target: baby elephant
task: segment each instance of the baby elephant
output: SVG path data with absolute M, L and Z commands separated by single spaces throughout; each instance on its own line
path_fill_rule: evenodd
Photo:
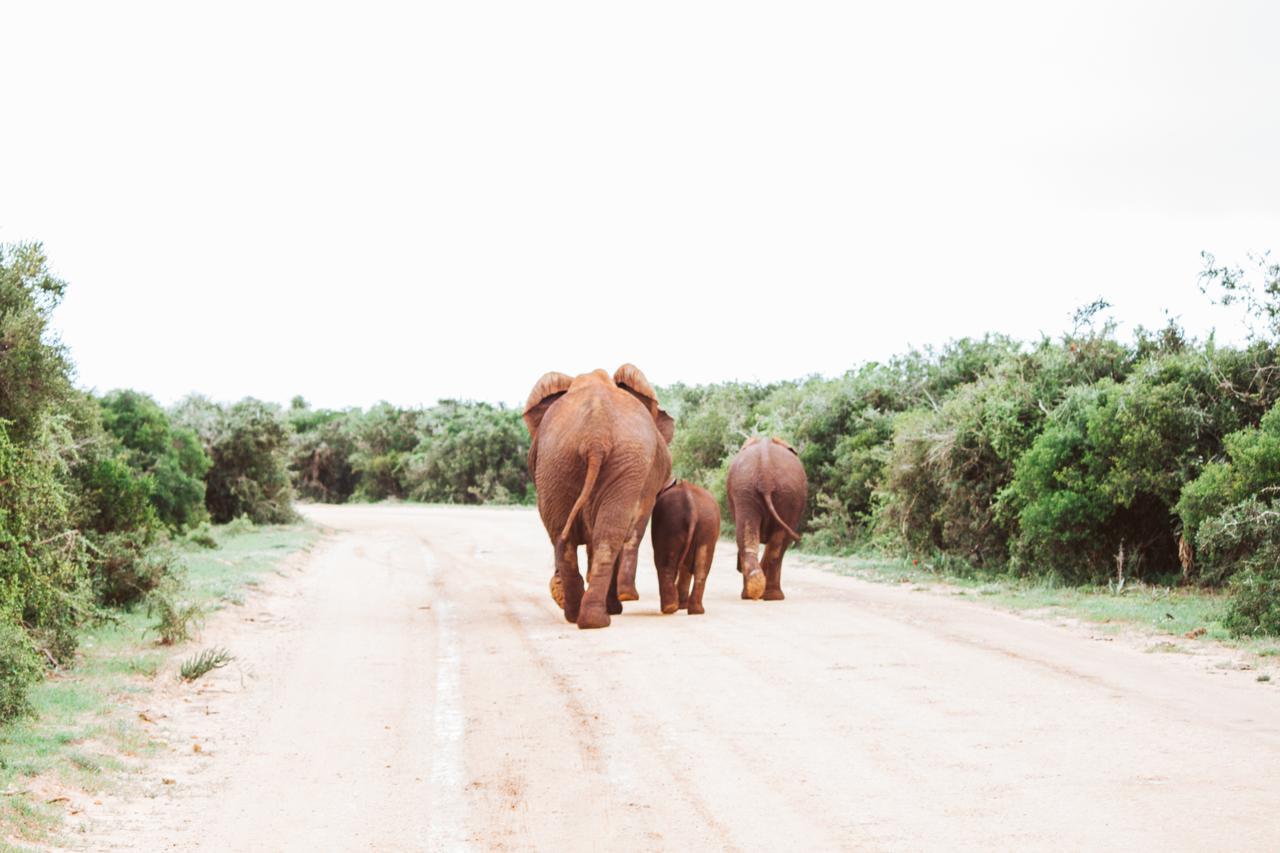
M 689 614 L 704 614 L 703 595 L 706 581 L 720 531 L 720 511 L 715 499 L 706 489 L 678 479 L 660 492 L 654 507 L 651 523 L 651 534 L 658 577 L 662 613 L 668 614 L 687 607 Z

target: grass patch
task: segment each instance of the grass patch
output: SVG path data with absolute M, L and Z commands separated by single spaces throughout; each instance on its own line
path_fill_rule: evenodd
M 105 790 L 159 748 L 127 697 L 147 691 L 170 653 L 157 645 L 157 615 L 141 604 L 129 610 L 118 611 L 83 632 L 78 658 L 72 667 L 52 673 L 29 692 L 33 714 L 0 729 L 0 850 L 6 850 L 6 838 L 25 844 L 47 844 L 61 826 L 66 807 L 44 803 L 29 789 L 41 779 L 87 791 Z M 312 544 L 319 531 L 307 525 L 255 527 L 239 524 L 204 531 L 217 544 L 215 550 L 193 542 L 178 547 L 183 601 L 205 613 L 227 605 L 227 599 L 237 599 L 245 584 L 274 569 L 280 558 Z M 188 633 L 199 627 L 192 619 Z
M 805 565 L 877 583 L 944 584 L 969 597 L 977 598 L 1005 609 L 1050 617 L 1079 619 L 1106 630 L 1140 627 L 1158 635 L 1176 635 L 1189 641 L 1199 638 L 1218 641 L 1263 655 L 1280 655 L 1274 640 L 1252 640 L 1233 638 L 1223 624 L 1227 603 L 1226 595 L 1207 590 L 1163 587 L 1130 582 L 1119 594 L 1105 586 L 1068 587 L 1045 581 L 995 575 L 967 574 L 934 566 L 925 561 L 863 556 L 844 557 L 798 554 Z

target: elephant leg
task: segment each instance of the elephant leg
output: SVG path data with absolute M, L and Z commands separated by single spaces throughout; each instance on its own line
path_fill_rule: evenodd
M 703 596 L 715 545 L 703 545 L 696 548 L 693 575 L 693 587 L 688 602 L 688 612 L 691 616 L 705 613 L 703 605 Z
M 575 623 L 578 619 L 583 593 L 583 582 L 578 565 L 577 546 L 571 543 L 565 543 L 556 560 L 557 570 L 556 577 L 559 581 L 563 611 L 567 621 Z M 552 592 L 554 598 L 556 590 L 553 579 Z
M 763 562 L 763 569 L 766 581 L 763 600 L 781 600 L 785 598 L 780 583 L 782 558 L 789 544 L 789 539 L 785 531 L 777 531 L 766 544 Z
M 563 610 L 565 602 L 563 590 L 563 584 L 558 566 L 553 571 L 549 584 L 549 588 L 551 596 L 558 606 Z
M 743 575 L 743 587 L 741 596 L 743 599 L 758 600 L 763 596 L 765 585 L 765 577 L 759 562 L 760 530 L 759 520 L 754 518 L 746 518 L 738 526 L 737 539 L 739 555 L 739 562 Z
M 658 570 L 659 593 L 662 613 L 667 614 L 675 613 L 678 608 L 677 585 L 677 568 L 673 560 L 662 569 Z
M 619 595 L 619 577 L 622 564 L 625 562 L 626 557 L 625 552 L 615 564 L 615 569 L 612 575 L 606 598 L 606 610 L 611 615 L 620 615 L 623 611 L 623 607 Z
M 631 533 L 623 546 L 617 585 L 618 589 L 618 596 L 621 601 L 632 601 L 639 600 L 635 582 L 638 559 L 638 553 L 646 522 L 642 521 Z
M 676 584 L 676 588 L 679 609 L 684 609 L 688 607 L 689 601 L 690 584 L 693 576 L 687 565 L 681 565 L 679 571 L 678 578 Z M 694 554 L 689 557 L 693 558 Z
M 577 620 L 578 627 L 583 629 L 607 627 L 611 622 L 608 610 L 608 591 L 614 580 L 615 564 L 620 557 L 620 546 L 605 542 L 597 542 L 590 551 L 587 588 L 582 598 Z

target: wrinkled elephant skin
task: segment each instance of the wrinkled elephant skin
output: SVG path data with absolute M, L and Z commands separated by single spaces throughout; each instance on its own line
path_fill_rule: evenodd
M 671 460 L 667 445 L 673 436 L 674 422 L 658 405 L 653 387 L 639 369 L 627 363 L 610 376 L 601 369 L 572 378 L 563 373 L 545 373 L 530 393 L 523 416 L 531 437 L 528 465 L 538 494 L 538 510 L 553 547 L 556 570 L 551 583 L 552 596 L 562 608 L 566 619 L 583 628 L 606 627 L 621 608 L 618 592 L 619 571 L 629 552 L 634 554 L 660 488 L 670 480 Z M 578 546 L 587 545 L 588 570 L 585 588 L 578 566 Z
M 651 523 L 651 537 L 658 576 L 662 612 L 668 614 L 687 607 L 689 615 L 704 614 L 703 593 L 720 531 L 720 510 L 715 498 L 705 489 L 685 481 L 677 481 L 660 493 L 654 507 Z
M 727 495 L 737 534 L 738 569 L 743 575 L 742 599 L 782 600 L 784 596 L 781 585 L 782 559 L 789 545 L 800 538 L 797 532 L 807 500 L 807 480 L 803 466 L 794 448 L 777 438 L 753 437 L 746 442 L 732 461 L 727 479 Z M 758 553 L 762 542 L 765 546 L 763 560 Z

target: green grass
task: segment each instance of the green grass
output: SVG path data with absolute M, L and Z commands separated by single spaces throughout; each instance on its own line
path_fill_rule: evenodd
M 1095 625 L 1103 630 L 1144 629 L 1156 635 L 1182 635 L 1204 628 L 1201 638 L 1228 643 L 1264 656 L 1280 654 L 1275 641 L 1234 639 L 1222 624 L 1227 597 L 1211 591 L 1128 583 L 1119 595 L 1106 587 L 1068 587 L 1047 582 L 1000 576 L 971 576 L 947 571 L 914 560 L 872 557 L 840 557 L 798 554 L 806 565 L 874 582 L 936 587 L 944 585 L 952 594 L 972 598 L 1002 608 L 1050 618 L 1075 618 Z
M 62 823 L 66 804 L 49 804 L 29 789 L 52 783 L 91 793 L 109 790 L 123 774 L 139 769 L 141 761 L 159 748 L 127 697 L 148 691 L 166 659 L 182 652 L 159 647 L 153 625 L 157 619 L 142 605 L 120 612 L 83 632 L 76 665 L 52 674 L 33 689 L 30 697 L 35 714 L 0 730 L 0 850 L 23 849 L 12 844 L 48 844 Z M 210 612 L 239 601 L 241 589 L 275 568 L 282 557 L 309 546 L 319 535 L 315 528 L 299 525 L 251 528 L 215 529 L 216 551 L 191 545 L 182 551 L 183 596 Z

